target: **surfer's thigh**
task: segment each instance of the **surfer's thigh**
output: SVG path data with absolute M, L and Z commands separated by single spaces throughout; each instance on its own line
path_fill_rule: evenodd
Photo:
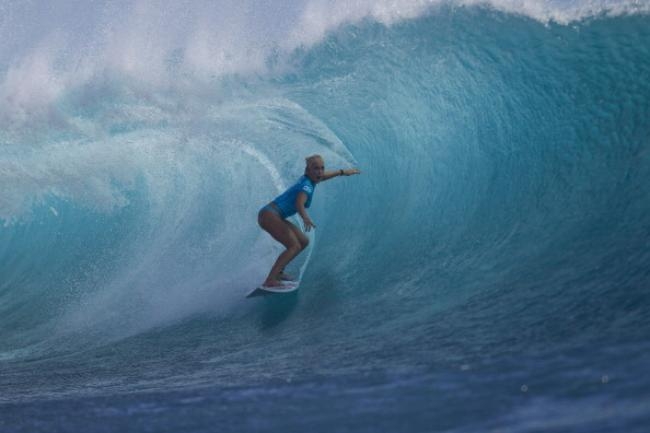
M 286 224 L 296 237 L 298 240 L 300 244 L 302 249 L 306 248 L 309 243 L 309 238 L 302 231 L 302 230 L 292 223 L 286 220 L 283 220 L 285 224 Z
M 300 247 L 300 242 L 291 228 L 286 224 L 287 222 L 278 215 L 270 211 L 266 211 L 261 214 L 259 218 L 259 223 L 261 227 L 271 235 L 274 239 L 282 244 L 287 248 L 293 248 Z

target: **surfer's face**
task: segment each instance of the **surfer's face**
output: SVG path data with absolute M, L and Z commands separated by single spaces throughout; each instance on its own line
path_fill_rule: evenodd
M 324 166 L 324 162 L 321 158 L 317 158 L 309 162 L 306 170 L 306 174 L 310 179 L 311 181 L 316 183 L 320 181 L 324 173 L 325 168 Z

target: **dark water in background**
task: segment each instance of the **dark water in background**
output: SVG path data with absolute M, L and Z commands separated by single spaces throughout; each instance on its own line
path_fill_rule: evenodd
M 643 14 L 589 18 L 562 25 L 482 8 L 446 6 L 388 26 L 369 19 L 338 28 L 313 46 L 266 58 L 267 74 L 238 74 L 186 84 L 181 66 L 187 53 L 175 50 L 165 64 L 173 82 L 141 83 L 109 71 L 73 84 L 81 69 L 42 88 L 8 94 L 12 68 L 6 70 L 2 96 L 16 106 L 1 112 L 0 199 L 0 380 L 0 431 L 474 431 L 643 432 L 650 421 L 649 345 L 650 306 L 650 18 Z M 243 296 L 262 279 L 279 250 L 256 226 L 256 210 L 301 174 L 304 155 L 322 153 L 329 168 L 359 166 L 364 174 L 318 185 L 311 213 L 318 228 L 301 262 L 302 282 L 298 295 L 248 301 Z M 48 100 L 48 106 L 33 108 L 32 98 Z

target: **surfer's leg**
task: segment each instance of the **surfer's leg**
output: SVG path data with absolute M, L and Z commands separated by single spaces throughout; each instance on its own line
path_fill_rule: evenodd
M 297 226 L 290 222 L 286 220 L 284 220 L 285 224 L 290 228 L 300 243 L 301 245 L 301 251 L 305 249 L 308 245 L 309 243 L 309 239 L 302 230 L 300 230 Z
M 309 238 L 294 224 L 284 219 L 284 222 L 294 234 L 298 240 L 300 244 L 300 251 L 297 255 L 308 246 L 309 242 Z M 281 281 L 295 281 L 295 277 L 289 274 L 285 273 L 285 268 L 281 268 L 278 276 Z
M 303 248 L 301 243 L 293 231 L 278 214 L 270 211 L 261 211 L 258 217 L 258 221 L 261 228 L 268 232 L 273 238 L 285 246 L 286 250 L 281 253 L 274 264 L 269 273 L 264 284 L 267 286 L 276 286 L 281 285 L 280 278 L 280 274 L 282 270 Z

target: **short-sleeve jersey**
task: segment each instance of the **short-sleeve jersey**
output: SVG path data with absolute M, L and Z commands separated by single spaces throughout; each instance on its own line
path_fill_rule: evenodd
M 299 193 L 302 192 L 306 193 L 307 197 L 305 208 L 309 208 L 311 203 L 313 194 L 315 189 L 315 185 L 307 176 L 303 175 L 297 182 L 280 195 L 273 200 L 280 210 L 283 218 L 287 218 L 293 215 L 297 212 L 296 205 L 296 200 Z

